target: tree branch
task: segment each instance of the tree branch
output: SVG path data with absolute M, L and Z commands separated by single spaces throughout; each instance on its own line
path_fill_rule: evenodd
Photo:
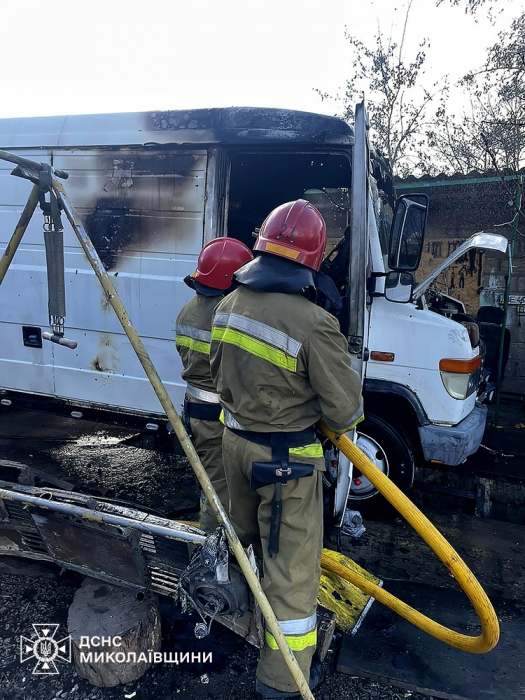
M 484 143 L 486 150 L 501 181 L 503 187 L 509 199 L 512 204 L 513 208 L 520 218 L 522 218 L 525 222 L 525 214 L 521 208 L 517 206 L 515 201 L 515 197 L 508 186 L 493 154 L 490 148 L 486 135 L 482 132 L 481 137 Z

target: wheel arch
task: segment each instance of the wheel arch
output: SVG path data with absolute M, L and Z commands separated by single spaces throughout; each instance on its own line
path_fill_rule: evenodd
M 363 387 L 364 410 L 365 416 L 369 413 L 378 416 L 387 422 L 400 425 L 409 436 L 413 449 L 421 450 L 421 443 L 418 427 L 422 425 L 428 425 L 430 422 L 424 409 L 418 397 L 406 386 L 385 380 L 365 379 Z

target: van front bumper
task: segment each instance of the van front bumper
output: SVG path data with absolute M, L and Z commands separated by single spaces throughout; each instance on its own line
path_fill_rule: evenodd
M 487 416 L 487 406 L 477 404 L 468 417 L 455 426 L 426 425 L 418 427 L 425 460 L 434 461 L 453 466 L 459 465 L 470 455 L 477 451 L 481 443 L 485 428 Z

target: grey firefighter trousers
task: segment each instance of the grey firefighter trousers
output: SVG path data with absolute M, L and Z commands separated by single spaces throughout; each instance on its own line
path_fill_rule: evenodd
M 324 458 L 310 458 L 290 456 L 290 462 L 314 463 L 315 470 L 311 476 L 293 480 L 282 488 L 282 516 L 279 551 L 274 559 L 269 556 L 267 550 L 274 485 L 265 486 L 255 491 L 250 489 L 251 467 L 253 461 L 271 462 L 271 449 L 244 439 L 226 428 L 223 437 L 223 459 L 230 500 L 230 519 L 244 547 L 253 544 L 256 555 L 263 561 L 262 586 L 303 672 L 308 680 L 312 657 L 316 647 L 316 611 L 323 537 L 323 525 L 322 472 L 325 468 Z M 257 678 L 267 685 L 282 691 L 297 691 L 297 687 L 271 634 L 267 631 L 257 670 Z
M 223 424 L 218 421 L 199 420 L 191 418 L 190 425 L 192 436 L 192 441 L 201 461 L 224 508 L 228 513 L 228 490 L 224 470 L 222 452 L 222 440 L 224 428 Z M 213 532 L 218 526 L 218 521 L 206 498 L 202 497 L 200 510 L 199 525 L 201 529 L 208 533 Z

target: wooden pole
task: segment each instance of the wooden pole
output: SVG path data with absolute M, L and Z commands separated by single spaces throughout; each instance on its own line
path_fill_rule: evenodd
M 234 530 L 175 408 L 168 393 L 161 380 L 146 349 L 117 293 L 116 289 L 107 273 L 93 244 L 83 226 L 61 183 L 53 177 L 52 186 L 71 225 L 125 332 L 176 434 L 217 519 L 224 529 L 231 548 L 267 623 L 269 629 L 276 641 L 291 674 L 304 700 L 315 700 L 293 653 L 288 644 L 275 615 L 237 535 Z

